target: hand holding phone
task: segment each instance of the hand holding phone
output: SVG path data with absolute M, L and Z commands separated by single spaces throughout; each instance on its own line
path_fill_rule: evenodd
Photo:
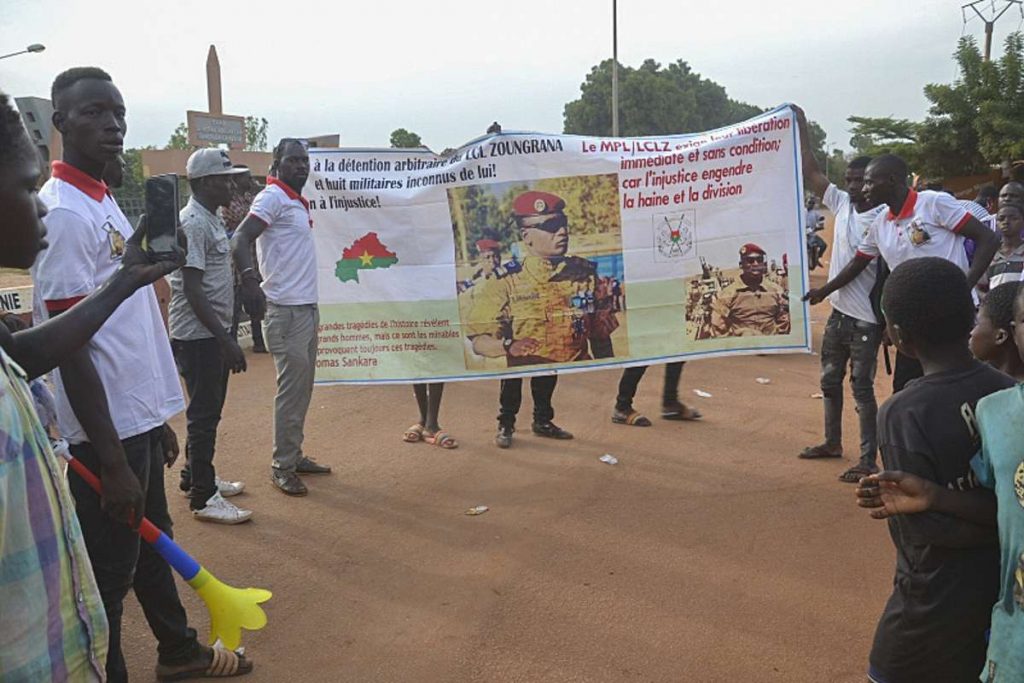
M 177 174 L 163 174 L 147 178 L 145 185 L 145 213 L 146 217 L 145 250 L 156 259 L 171 259 L 178 242 L 177 234 L 179 222 L 179 182 Z

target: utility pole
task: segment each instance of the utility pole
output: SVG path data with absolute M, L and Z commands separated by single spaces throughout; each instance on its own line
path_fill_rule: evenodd
M 1006 3 L 1004 7 L 997 11 L 995 0 L 975 0 L 961 6 L 965 24 L 967 20 L 966 12 L 968 8 L 974 12 L 984 23 L 985 27 L 984 62 L 990 61 L 992 40 L 994 25 L 1009 9 L 1015 5 L 1021 10 L 1022 18 L 1024 18 L 1024 7 L 1022 7 L 1022 0 L 1001 0 Z M 978 5 L 990 5 L 993 17 L 989 18 L 978 9 Z
M 612 136 L 616 138 L 619 134 L 619 110 L 618 87 L 617 35 L 617 0 L 612 0 L 613 28 L 613 54 L 612 77 Z

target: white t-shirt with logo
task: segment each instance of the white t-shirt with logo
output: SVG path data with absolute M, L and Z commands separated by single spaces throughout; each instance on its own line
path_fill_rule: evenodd
M 881 212 L 872 224 L 857 250 L 859 255 L 871 258 L 881 255 L 892 270 L 908 260 L 923 257 L 940 257 L 955 264 L 966 273 L 969 267 L 963 239 L 959 232 L 971 217 L 958 200 L 943 192 L 910 190 L 900 213 L 894 216 L 890 210 Z
M 823 195 L 822 202 L 835 216 L 832 252 L 829 269 L 829 280 L 833 279 L 855 258 L 858 246 L 879 214 L 887 209 L 882 206 L 860 213 L 856 212 L 847 192 L 838 189 L 836 185 L 830 184 Z M 877 278 L 877 268 L 872 264 L 846 286 L 833 292 L 828 298 L 833 308 L 859 320 L 877 324 L 877 319 L 871 304 L 870 295 Z
M 184 401 L 168 338 L 153 287 L 147 286 L 137 291 L 120 305 L 87 344 L 90 357 L 103 384 L 114 427 L 122 440 L 150 431 L 185 409 Z M 90 294 L 111 277 L 119 267 L 125 242 L 133 233 L 131 226 L 113 198 L 106 194 L 97 201 L 70 182 L 52 176 L 40 190 L 39 195 L 50 211 L 44 219 L 49 247 L 40 254 L 32 268 L 34 287 L 34 318 L 37 323 L 49 318 L 49 309 L 66 308 L 72 302 Z M 59 430 L 62 437 L 74 444 L 90 441 L 71 409 L 59 372 L 54 370 Z
M 280 187 L 271 183 L 254 197 L 249 213 L 268 225 L 257 240 L 257 252 L 260 271 L 263 277 L 262 288 L 268 302 L 279 305 L 295 305 L 316 304 L 318 300 L 317 265 L 309 211 L 298 197 L 292 198 Z

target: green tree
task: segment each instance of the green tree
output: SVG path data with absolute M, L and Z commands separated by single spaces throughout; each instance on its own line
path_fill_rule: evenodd
M 248 116 L 245 119 L 245 151 L 267 151 L 268 147 L 268 120 L 262 117 Z
M 403 128 L 400 128 L 393 131 L 390 136 L 390 146 L 393 148 L 413 148 L 422 147 L 423 144 L 419 135 Z
M 984 62 L 976 43 L 971 37 L 961 38 L 956 57 L 961 69 L 961 78 L 953 87 L 929 86 L 934 91 L 928 96 L 935 104 L 932 111 L 945 113 L 947 109 L 962 110 L 947 105 L 947 98 L 961 98 L 974 105 L 977 114 L 969 118 L 977 135 L 977 144 L 980 155 L 991 164 L 1005 164 L 1024 155 L 1024 36 L 1017 32 L 1007 37 L 1004 46 L 1004 54 L 998 61 Z
M 742 121 L 764 112 L 762 108 L 729 98 L 723 86 L 694 72 L 687 62 L 679 60 L 664 66 L 652 59 L 647 59 L 637 68 L 619 66 L 619 82 L 620 134 L 627 136 L 667 135 L 707 131 Z M 612 60 L 608 59 L 593 67 L 581 85 L 581 97 L 566 104 L 564 110 L 564 133 L 605 136 L 611 133 L 611 80 Z M 808 122 L 813 144 L 820 165 L 825 162 L 824 143 L 826 134 L 815 122 Z
M 647 59 L 637 68 L 619 66 L 620 106 L 620 133 L 625 136 L 662 135 L 705 131 L 747 119 L 764 110 L 729 98 L 724 87 L 695 73 L 686 61 L 678 60 L 663 67 L 654 59 Z M 608 135 L 611 130 L 611 80 L 612 60 L 608 59 L 593 67 L 581 85 L 581 96 L 564 107 L 564 130 L 567 134 Z
M 194 149 L 188 140 L 188 125 L 182 121 L 173 132 L 165 148 L 166 149 L 189 150 Z
M 829 155 L 827 164 L 823 167 L 830 182 L 834 183 L 840 188 L 845 187 L 845 175 L 848 165 L 848 159 L 840 149 L 833 149 Z
M 905 119 L 897 119 L 890 117 L 873 117 L 851 116 L 847 119 L 852 125 L 850 143 L 857 155 L 877 156 L 888 153 L 897 154 L 913 166 L 917 159 L 917 140 L 921 124 Z
M 916 172 L 933 177 L 948 177 L 984 172 L 994 164 L 1008 165 L 1010 161 L 1024 156 L 1024 36 L 1014 32 L 1005 41 L 1003 57 L 986 63 L 974 37 L 961 37 L 954 55 L 960 73 L 952 84 L 927 84 L 923 91 L 931 104 L 928 116 L 921 122 L 887 118 L 849 117 L 853 124 L 851 144 L 860 153 L 874 155 L 889 152 L 901 155 Z
M 136 148 L 126 149 L 123 153 L 125 164 L 122 187 L 115 191 L 115 194 L 127 196 L 142 196 L 144 193 L 145 178 L 142 163 L 141 150 L 156 149 L 150 146 L 142 148 Z

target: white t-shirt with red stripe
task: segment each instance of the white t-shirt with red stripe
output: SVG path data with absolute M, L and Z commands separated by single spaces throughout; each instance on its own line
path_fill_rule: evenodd
M 58 161 L 53 163 L 53 174 L 40 190 L 39 195 L 50 211 L 44 219 L 49 247 L 41 252 L 31 270 L 34 283 L 34 318 L 37 323 L 47 319 L 50 314 L 66 310 L 95 290 L 113 275 L 120 266 L 126 240 L 132 235 L 132 227 L 105 185 L 76 168 Z M 148 286 L 139 290 L 121 304 L 87 344 L 90 356 L 104 387 L 113 424 L 121 440 L 149 431 L 159 426 L 184 409 L 184 401 L 167 334 L 153 287 Z M 73 443 L 90 441 L 71 409 L 58 371 L 54 371 L 58 424 L 62 437 Z
M 266 187 L 255 196 L 249 212 L 268 226 L 257 239 L 257 250 L 260 272 L 263 278 L 261 286 L 268 301 L 277 305 L 305 305 L 318 303 L 317 261 L 312 232 L 312 221 L 306 200 L 283 182 L 271 176 Z
M 965 272 L 970 268 L 964 246 L 964 238 L 959 233 L 971 216 L 955 198 L 943 192 L 910 190 L 903 206 L 898 214 L 894 215 L 891 210 L 882 212 L 871 225 L 857 249 L 857 256 L 872 259 L 881 254 L 891 270 L 909 260 L 922 257 L 940 257 L 957 265 Z

